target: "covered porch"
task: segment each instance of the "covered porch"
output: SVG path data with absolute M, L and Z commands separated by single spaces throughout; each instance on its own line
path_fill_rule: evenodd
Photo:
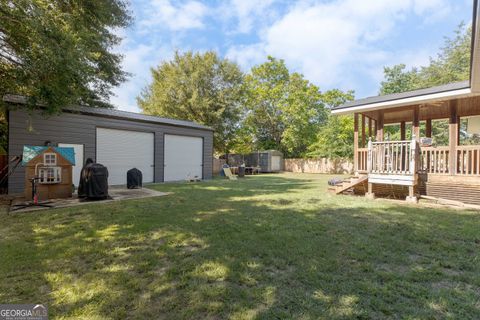
M 426 103 L 406 105 L 394 108 L 385 107 L 354 113 L 354 160 L 356 177 L 368 177 L 365 193 L 372 198 L 377 194 L 387 195 L 392 192 L 405 195 L 407 200 L 416 201 L 419 195 L 427 195 L 470 203 L 480 204 L 480 171 L 480 97 L 476 96 L 442 100 Z

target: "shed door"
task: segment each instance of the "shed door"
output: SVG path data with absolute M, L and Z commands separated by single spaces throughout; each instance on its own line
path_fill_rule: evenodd
M 279 156 L 271 156 L 271 171 L 280 171 L 281 169 L 281 157 Z
M 164 144 L 164 181 L 179 181 L 194 177 L 203 178 L 203 139 L 198 137 L 185 136 L 166 134 Z
M 112 129 L 101 128 L 97 128 L 96 149 L 96 161 L 101 164 L 107 167 L 109 174 L 108 181 L 110 185 L 121 185 L 126 184 L 126 174 L 128 170 L 135 167 L 141 171 L 143 176 L 143 183 L 154 182 L 154 133 Z
M 76 144 L 58 143 L 59 148 L 60 147 L 69 147 L 74 148 L 75 156 L 75 164 L 73 167 L 73 178 L 72 176 L 73 181 L 72 181 L 75 186 L 78 187 L 79 183 L 81 170 L 83 166 L 84 162 L 84 145 L 82 144 Z

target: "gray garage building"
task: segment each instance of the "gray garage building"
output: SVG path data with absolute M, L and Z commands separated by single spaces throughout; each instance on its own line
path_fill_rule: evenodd
M 25 99 L 20 96 L 5 96 L 4 100 L 8 106 L 9 140 L 9 157 L 22 154 L 23 145 L 41 145 L 50 144 L 56 146 L 73 147 L 75 150 L 76 164 L 73 170 L 74 184 L 78 184 L 81 168 L 87 157 L 106 166 L 109 171 L 109 184 L 116 185 L 126 184 L 126 171 L 134 167 L 142 170 L 144 183 L 155 182 L 177 181 L 195 177 L 209 180 L 212 176 L 213 156 L 213 129 L 191 122 L 164 118 L 110 109 L 74 106 L 65 108 L 61 114 L 47 117 L 38 112 L 30 113 L 25 109 Z M 8 188 L 9 193 L 23 192 L 25 181 L 23 168 L 19 167 L 9 179 Z

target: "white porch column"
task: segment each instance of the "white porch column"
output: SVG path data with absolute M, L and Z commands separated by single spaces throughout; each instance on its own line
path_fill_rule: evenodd
M 417 176 L 417 144 L 417 137 L 415 133 L 412 134 L 412 139 L 410 145 L 410 149 L 409 170 L 410 172 L 414 177 L 413 185 L 409 186 L 409 194 L 407 198 L 405 199 L 409 202 L 413 202 L 416 203 L 418 202 L 418 198 L 416 197 L 415 190 L 415 185 L 418 177 Z
M 368 144 L 368 151 L 367 170 L 367 174 L 369 174 L 372 172 L 373 164 L 373 156 L 374 158 L 373 151 L 373 143 L 371 137 L 369 137 Z M 375 197 L 375 195 L 373 192 L 373 185 L 370 181 L 368 184 L 368 192 L 366 193 L 366 197 L 372 199 L 376 198 Z

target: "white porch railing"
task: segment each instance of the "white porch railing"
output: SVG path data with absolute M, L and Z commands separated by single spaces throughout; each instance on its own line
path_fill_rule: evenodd
M 449 162 L 450 152 L 448 146 L 444 146 L 442 147 L 421 147 L 421 157 L 420 161 L 419 170 L 425 173 L 436 174 L 449 174 Z
M 480 175 L 480 146 L 476 145 L 470 145 L 466 146 L 457 146 L 456 151 L 456 158 L 457 156 L 456 165 L 456 169 L 455 171 L 457 175 L 461 175 L 472 176 Z
M 368 165 L 367 172 L 370 174 L 395 175 L 413 175 L 416 173 L 417 163 L 417 143 L 414 137 L 412 140 L 398 141 L 391 141 L 373 142 L 370 140 L 368 144 Z
M 449 175 L 474 176 L 480 176 L 480 145 L 456 146 L 454 155 L 451 154 L 450 147 L 446 146 L 432 147 L 420 147 L 414 136 L 412 140 L 396 141 L 368 142 L 368 148 L 358 150 L 357 165 L 357 171 L 367 173 L 371 176 L 394 176 L 398 179 L 403 179 L 402 176 L 414 176 L 418 173 Z
M 368 148 L 358 148 L 357 151 L 357 155 L 356 172 L 366 173 L 367 172 L 368 162 Z

